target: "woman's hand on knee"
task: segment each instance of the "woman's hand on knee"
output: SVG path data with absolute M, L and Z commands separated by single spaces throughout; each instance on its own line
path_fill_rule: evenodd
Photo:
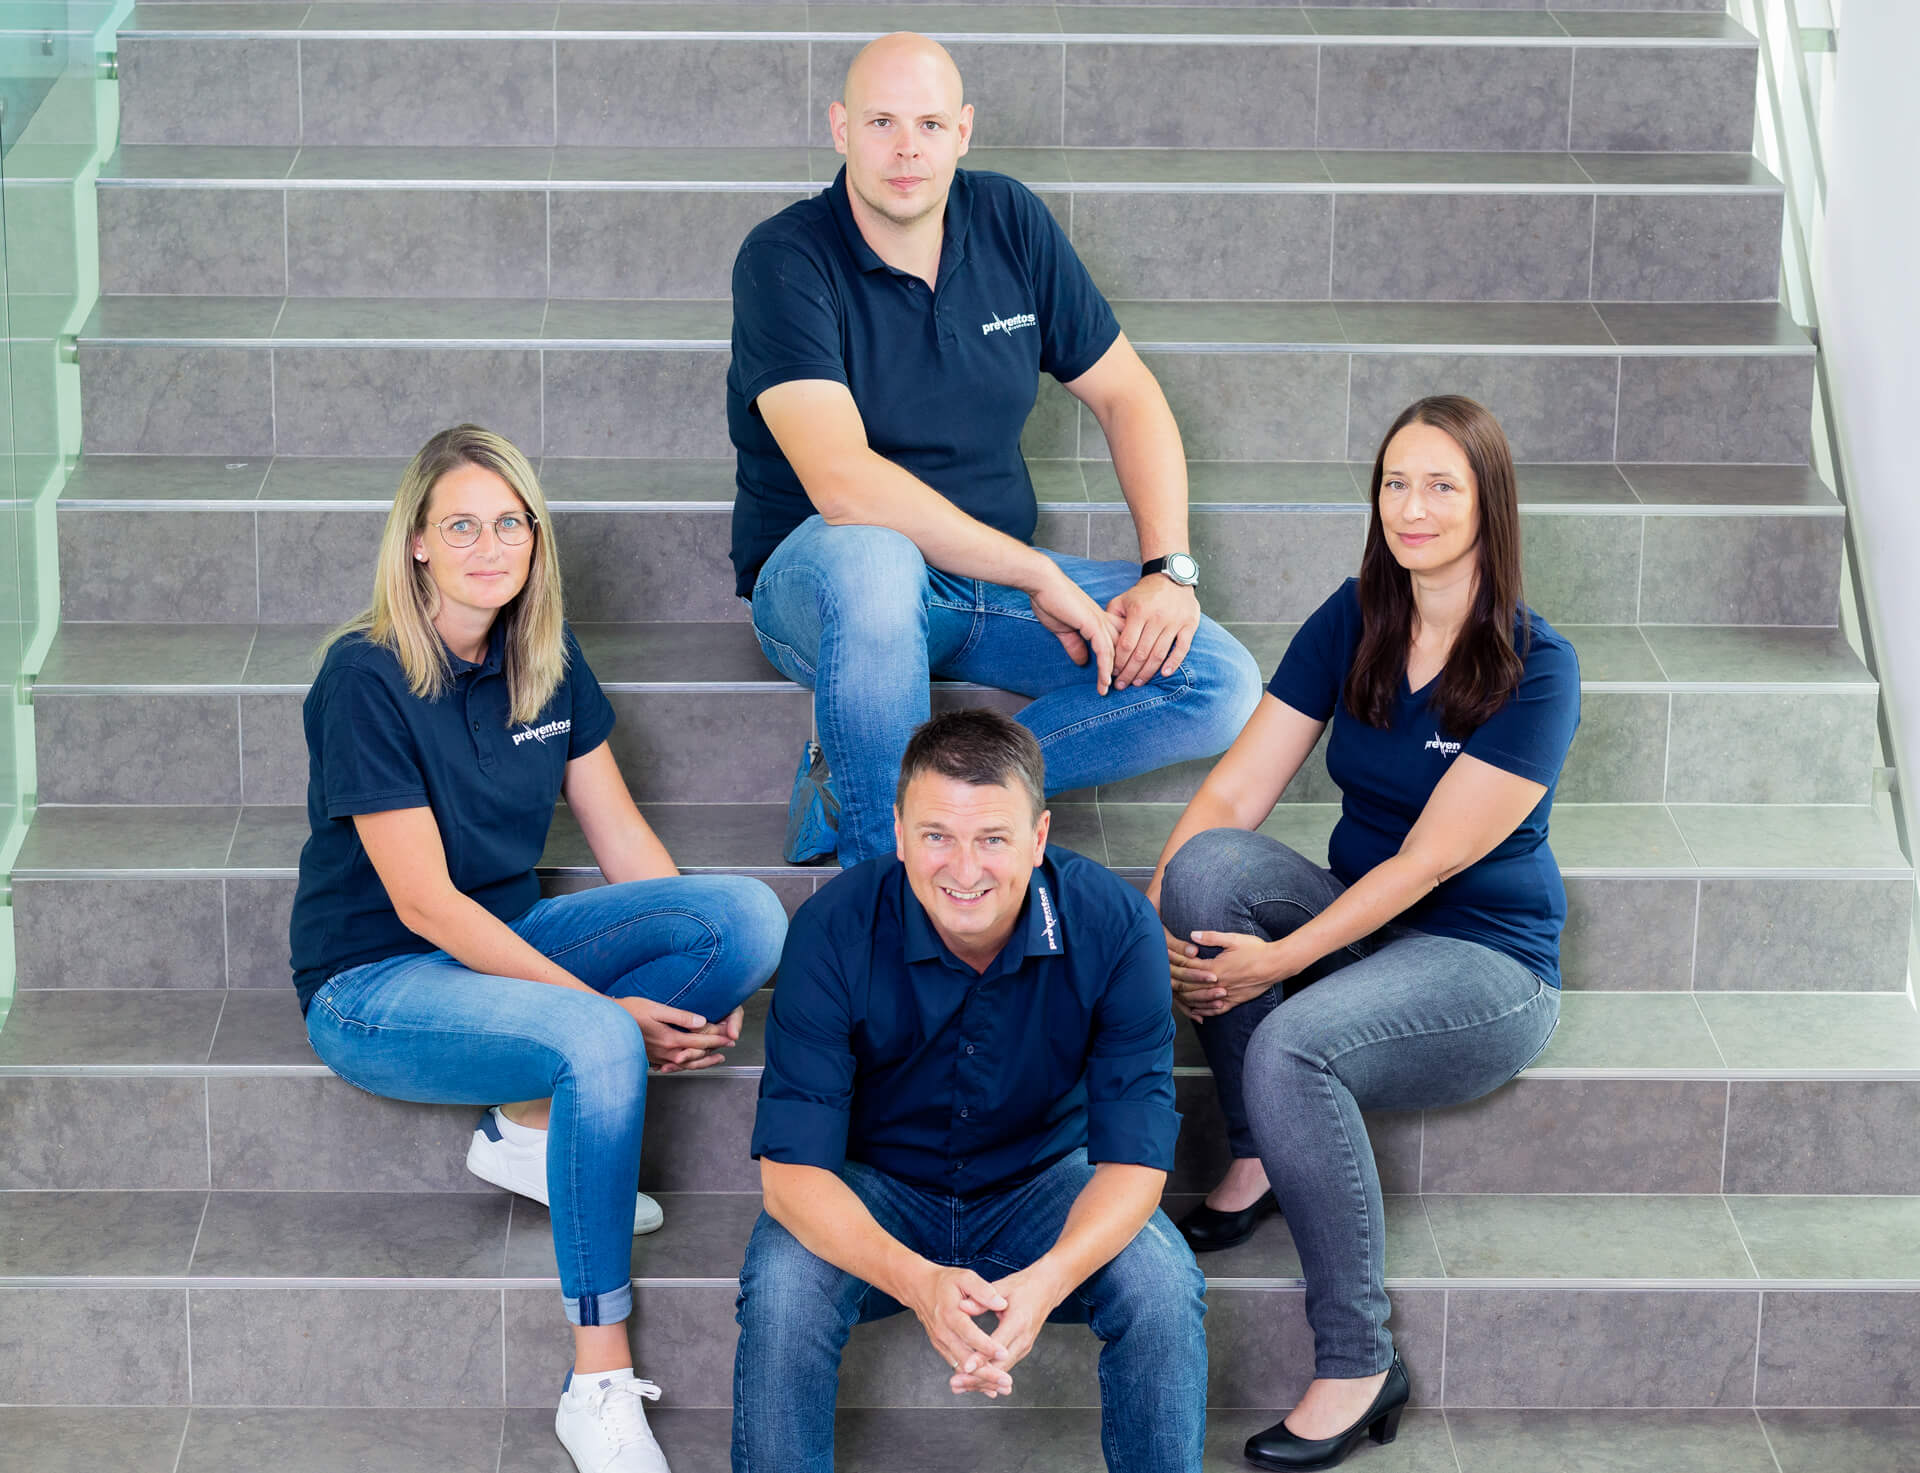
M 711 1024 L 700 1015 L 643 998 L 631 997 L 614 1000 L 634 1018 L 642 1033 L 649 1062 L 664 1072 L 687 1072 L 724 1062 L 724 1049 L 737 1041 L 741 1012 L 738 1008 L 728 1018 Z
M 1169 951 L 1170 967 L 1177 1000 L 1196 1020 L 1219 1015 L 1266 992 L 1293 973 L 1279 943 L 1243 933 L 1196 931 L 1186 943 L 1170 937 Z M 1215 950 L 1215 956 L 1199 957 L 1200 950 Z

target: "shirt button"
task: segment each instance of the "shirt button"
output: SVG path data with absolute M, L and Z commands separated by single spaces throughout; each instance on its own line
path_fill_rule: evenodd
M 480 729 L 480 723 L 474 722 L 472 726 L 473 731 L 478 732 Z
M 961 1118 L 965 1119 L 970 1117 L 970 1111 L 968 1107 L 963 1107 L 960 1112 Z
M 975 1054 L 976 1050 L 974 1045 L 968 1043 L 966 1050 L 967 1055 L 971 1056 Z

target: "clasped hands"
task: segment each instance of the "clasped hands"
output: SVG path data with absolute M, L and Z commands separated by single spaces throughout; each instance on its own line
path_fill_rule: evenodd
M 978 1390 L 990 1399 L 1012 1392 L 1012 1369 L 1030 1353 L 1042 1325 L 1073 1286 L 1060 1286 L 1043 1263 L 1039 1263 L 990 1283 L 969 1269 L 928 1264 L 918 1276 L 907 1297 L 907 1305 L 915 1314 L 933 1345 L 953 1371 L 948 1384 L 956 1395 Z M 990 1334 L 975 1321 L 989 1313 L 998 1317 Z
M 738 1007 L 723 1019 L 710 1022 L 697 1014 L 642 998 L 613 998 L 634 1020 L 643 1034 L 648 1061 L 663 1073 L 692 1072 L 724 1063 L 726 1049 L 739 1041 L 744 1009 Z
M 1155 573 L 1143 578 L 1101 608 L 1062 572 L 1029 594 L 1036 619 L 1057 636 L 1076 665 L 1094 661 L 1099 692 L 1147 683 L 1157 675 L 1171 674 L 1185 660 L 1201 617 L 1196 591 Z
M 1220 1015 L 1268 990 L 1299 970 L 1288 962 L 1283 943 L 1246 934 L 1201 930 L 1185 940 L 1165 931 L 1175 1012 L 1196 1023 Z M 1203 959 L 1198 955 L 1203 948 L 1219 948 L 1219 955 Z

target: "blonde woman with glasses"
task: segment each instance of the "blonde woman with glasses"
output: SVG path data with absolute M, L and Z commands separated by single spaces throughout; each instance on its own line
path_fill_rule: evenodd
M 631 1236 L 660 1226 L 658 1206 L 636 1193 L 648 1068 L 693 1071 L 720 1063 L 740 1032 L 742 1001 L 770 977 L 784 942 L 785 914 L 767 886 L 738 876 L 683 877 L 632 801 L 607 741 L 615 716 L 563 619 L 558 559 L 544 499 L 528 461 L 502 437 L 468 424 L 437 433 L 409 464 L 384 528 L 371 607 L 332 636 L 303 712 L 310 757 L 309 822 L 291 928 L 295 984 L 317 1055 L 348 1082 L 390 1099 L 485 1105 L 467 1165 L 486 1180 L 549 1205 L 565 1312 L 574 1329 L 574 1361 L 555 1421 L 559 1438 L 585 1473 L 666 1473 L 641 1405 L 660 1390 L 635 1376 L 629 1343 Z M 607 887 L 542 900 L 534 868 L 563 794 L 608 882 Z

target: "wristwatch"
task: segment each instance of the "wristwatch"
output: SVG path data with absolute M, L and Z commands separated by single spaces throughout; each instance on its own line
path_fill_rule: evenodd
M 1199 579 L 1199 569 L 1196 561 L 1189 553 L 1177 552 L 1142 563 L 1142 578 L 1160 572 L 1177 584 L 1187 587 L 1197 587 Z

